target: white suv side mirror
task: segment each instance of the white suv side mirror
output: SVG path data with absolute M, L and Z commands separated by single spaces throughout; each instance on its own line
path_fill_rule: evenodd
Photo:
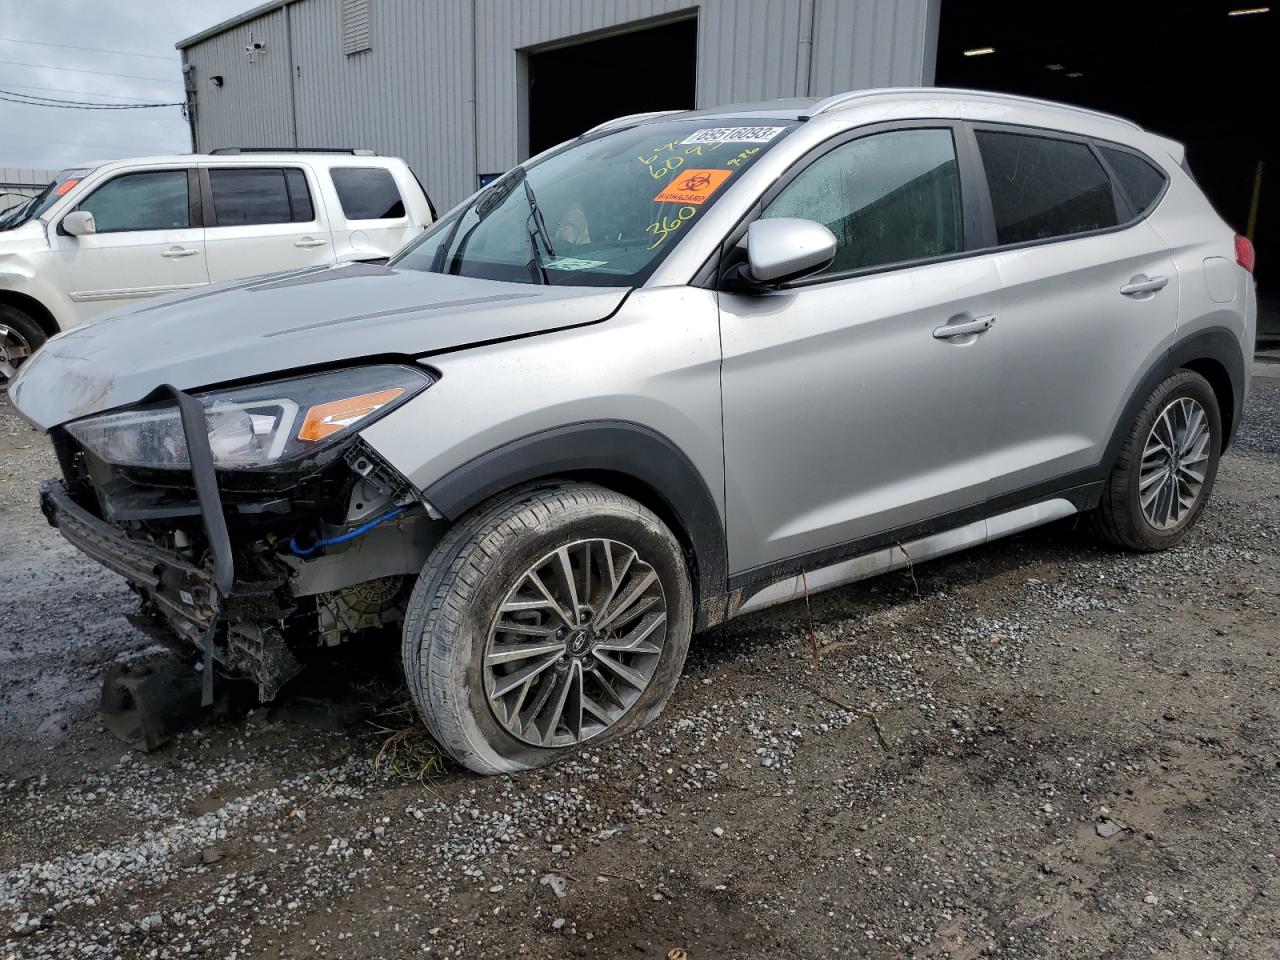
M 62 229 L 68 234 L 74 236 L 82 236 L 96 233 L 96 225 L 94 215 L 88 211 L 78 210 L 66 215 L 61 222 Z

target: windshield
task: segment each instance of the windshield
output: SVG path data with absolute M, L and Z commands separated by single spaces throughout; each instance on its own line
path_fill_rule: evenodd
M 9 207 L 0 212 L 0 230 L 12 229 L 40 215 L 62 196 L 71 189 L 90 171 L 86 169 L 69 169 L 61 172 L 35 196 Z
M 528 167 L 516 167 L 438 223 L 391 262 L 407 269 L 517 282 L 574 285 L 633 286 L 642 283 L 696 221 L 745 171 L 797 124 L 793 121 L 771 120 L 765 125 L 722 120 L 684 119 L 643 124 L 573 142 Z

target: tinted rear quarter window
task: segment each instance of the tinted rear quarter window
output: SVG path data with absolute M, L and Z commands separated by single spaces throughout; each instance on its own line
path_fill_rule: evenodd
M 405 217 L 405 207 L 391 173 L 387 169 L 376 167 L 336 167 L 331 170 L 333 180 L 345 217 L 349 220 L 399 219 Z
M 1165 176 L 1151 163 L 1139 156 L 1124 150 L 1101 146 L 1099 150 L 1114 172 L 1117 180 L 1133 206 L 1135 216 L 1146 212 L 1160 195 L 1166 181 Z
M 976 133 L 989 185 L 999 245 L 1004 245 L 1067 236 L 1118 225 L 1118 219 L 1113 191 L 1108 175 L 1086 144 L 1027 134 L 980 130 Z
M 273 224 L 310 221 L 315 218 L 302 170 L 277 168 L 210 168 L 208 172 L 218 226 Z

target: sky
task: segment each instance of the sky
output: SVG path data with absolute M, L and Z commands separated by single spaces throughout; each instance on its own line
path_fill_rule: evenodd
M 47 97 L 101 102 L 182 101 L 183 94 L 177 41 L 260 4 L 258 0 L 0 0 L 0 90 Z M 178 106 L 136 110 L 102 111 L 31 106 L 0 100 L 0 167 L 58 169 L 128 156 L 191 151 L 190 132 Z

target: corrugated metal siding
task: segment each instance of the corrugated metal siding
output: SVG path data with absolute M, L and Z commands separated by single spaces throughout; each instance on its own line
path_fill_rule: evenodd
M 56 175 L 58 171 L 21 168 L 0 168 L 0 209 L 10 206 L 17 200 L 14 194 L 26 196 L 33 196 L 46 186 Z
M 370 50 L 356 57 L 343 55 L 343 0 L 298 0 L 290 5 L 298 145 L 365 146 L 407 159 L 441 209 L 474 191 L 477 173 L 503 171 L 521 159 L 526 51 L 689 14 L 698 15 L 697 105 L 702 106 L 802 95 L 823 95 L 856 87 L 917 84 L 930 77 L 928 30 L 939 0 L 429 0 L 378 0 L 370 22 Z M 223 144 L 264 145 L 291 143 L 289 51 L 284 44 L 284 8 L 192 45 L 185 53 L 197 69 L 197 142 L 200 149 Z M 250 31 L 270 47 L 256 64 L 248 64 L 244 51 Z M 216 72 L 225 75 L 226 87 L 214 90 L 207 78 Z M 661 82 L 660 58 L 656 58 L 654 81 Z
M 872 2 L 841 0 L 816 0 L 815 25 L 810 95 L 820 96 L 866 87 L 920 85 L 925 78 L 924 67 L 925 38 L 931 0 L 876 0 Z
M 224 146 L 291 146 L 291 115 L 289 93 L 289 50 L 285 9 L 277 9 L 185 50 L 187 61 L 195 66 L 197 97 L 197 146 L 201 151 Z M 266 50 L 257 54 L 251 64 L 245 50 L 251 39 L 266 43 Z M 225 85 L 217 88 L 210 79 L 214 76 L 223 76 Z
M 342 33 L 343 53 L 348 56 L 371 49 L 372 43 L 371 12 L 371 0 L 342 0 Z

